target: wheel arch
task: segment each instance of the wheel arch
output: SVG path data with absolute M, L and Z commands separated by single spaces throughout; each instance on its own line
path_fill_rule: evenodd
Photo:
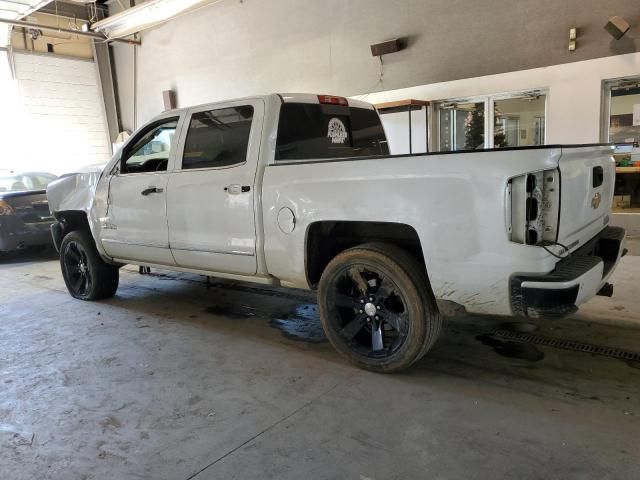
M 350 248 L 367 243 L 385 243 L 394 245 L 403 249 L 410 253 L 424 270 L 424 274 L 428 276 L 424 254 L 418 233 L 412 226 L 404 223 L 396 222 L 348 221 L 332 221 L 322 220 L 310 224 L 307 228 L 305 239 L 305 271 L 308 283 L 311 288 L 315 289 L 326 266 L 338 254 Z
M 86 231 L 91 235 L 91 231 L 88 218 L 86 212 L 79 210 L 65 210 L 65 211 L 54 212 L 54 218 L 58 221 L 52 227 L 52 234 L 55 247 L 59 252 L 62 240 L 67 234 L 73 231 Z

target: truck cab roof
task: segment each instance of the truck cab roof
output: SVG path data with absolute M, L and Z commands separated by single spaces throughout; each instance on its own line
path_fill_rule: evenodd
M 187 110 L 194 108 L 196 109 L 214 103 L 232 102 L 260 98 L 266 100 L 275 98 L 279 98 L 282 103 L 297 103 L 318 104 L 323 103 L 320 99 L 327 99 L 326 103 L 330 103 L 330 98 L 335 103 L 357 108 L 362 108 L 372 110 L 376 109 L 373 105 L 364 101 L 356 99 L 338 96 L 322 94 L 302 93 L 272 93 L 274 94 L 258 95 L 254 96 L 220 100 L 216 102 L 207 103 L 178 108 L 163 112 L 161 116 L 165 116 L 173 114 L 179 114 Z

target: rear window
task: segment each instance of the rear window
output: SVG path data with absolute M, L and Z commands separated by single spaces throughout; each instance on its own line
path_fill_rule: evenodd
M 276 148 L 276 160 L 283 161 L 389 155 L 389 149 L 382 125 L 376 112 L 372 109 L 358 108 L 341 105 L 325 104 L 284 103 L 281 107 Z

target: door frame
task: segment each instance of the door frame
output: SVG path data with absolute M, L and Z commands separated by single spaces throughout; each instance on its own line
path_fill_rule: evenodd
M 613 88 L 620 86 L 620 84 L 627 82 L 632 83 L 634 82 L 640 84 L 640 75 L 628 76 L 602 80 L 601 89 L 601 107 L 600 130 L 600 141 L 603 143 L 610 143 L 609 139 L 610 131 L 611 92 Z
M 213 255 L 233 255 L 245 257 L 249 256 L 255 258 L 255 272 L 251 275 L 260 274 L 260 256 L 259 252 L 260 240 L 259 226 L 262 213 L 260 209 L 260 202 L 261 192 L 256 191 L 256 182 L 261 163 L 261 158 L 264 122 L 267 111 L 266 103 L 264 97 L 249 97 L 241 99 L 217 102 L 191 107 L 185 110 L 180 129 L 180 136 L 176 144 L 173 160 L 173 168 L 169 173 L 175 176 L 195 172 L 222 171 L 237 168 L 245 168 L 252 169 L 250 181 L 252 200 L 252 226 L 254 242 L 253 251 L 251 255 L 244 252 L 209 250 L 179 247 L 174 249 L 185 252 L 202 253 L 209 253 Z M 182 161 L 191 119 L 194 114 L 202 112 L 249 105 L 253 106 L 254 110 L 251 128 L 247 148 L 247 156 L 244 162 L 226 166 L 194 168 L 185 170 L 182 169 Z M 171 228 L 169 212 L 169 205 L 167 205 L 167 220 L 169 231 L 169 246 L 172 251 L 174 250 L 171 240 Z M 172 188 L 169 180 L 168 191 Z

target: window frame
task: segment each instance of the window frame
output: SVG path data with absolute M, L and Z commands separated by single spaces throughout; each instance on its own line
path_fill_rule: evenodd
M 257 97 L 250 97 L 239 100 L 207 104 L 186 109 L 184 113 L 179 141 L 177 143 L 175 161 L 173 173 L 203 172 L 211 170 L 226 170 L 232 168 L 237 168 L 246 166 L 253 162 L 252 158 L 256 155 L 256 149 L 258 155 L 262 147 L 261 143 L 262 139 L 262 127 L 265 120 L 264 114 L 265 110 L 264 99 Z M 183 169 L 182 164 L 189 126 L 193 115 L 199 113 L 209 111 L 244 106 L 251 106 L 253 109 L 253 115 L 247 148 L 247 156 L 244 162 L 228 166 L 216 167 L 205 167 L 189 169 Z
M 176 161 L 176 166 L 175 171 L 180 172 L 192 172 L 212 170 L 221 170 L 239 167 L 246 165 L 249 157 L 252 138 L 254 132 L 257 108 L 255 104 L 250 100 L 245 102 L 233 102 L 233 104 L 220 104 L 210 105 L 189 110 L 188 114 L 185 116 L 183 132 L 179 144 L 177 152 L 179 152 Z M 195 168 L 183 168 L 184 156 L 186 148 L 190 125 L 194 115 L 205 112 L 229 109 L 239 107 L 252 107 L 252 112 L 251 123 L 249 131 L 249 136 L 247 140 L 246 154 L 244 161 L 230 165 L 201 167 Z
M 183 114 L 174 114 L 155 119 L 144 126 L 130 138 L 122 148 L 117 164 L 117 174 L 122 176 L 129 175 L 160 174 L 165 174 L 171 171 L 176 147 L 179 141 L 180 132 L 183 118 Z M 129 172 L 125 170 L 127 160 L 131 158 L 130 151 L 140 139 L 159 126 L 173 121 L 177 122 L 173 141 L 170 148 L 168 158 L 167 168 L 164 170 L 145 172 Z
M 440 118 L 441 106 L 451 104 L 484 103 L 484 149 L 491 149 L 495 148 L 494 140 L 495 128 L 495 102 L 502 100 L 525 98 L 529 96 L 545 96 L 544 109 L 544 138 L 541 145 L 547 144 L 548 134 L 548 113 L 549 91 L 547 88 L 536 88 L 511 92 L 465 97 L 452 98 L 439 100 L 432 102 L 431 107 L 430 118 L 434 119 L 431 128 L 431 139 L 430 152 L 443 152 L 440 149 L 441 140 L 440 129 Z M 479 150 L 451 150 L 453 152 L 468 153 Z
M 611 93 L 614 88 L 619 87 L 621 83 L 631 83 L 635 82 L 640 83 L 640 75 L 631 75 L 633 76 L 620 77 L 603 80 L 601 86 L 601 107 L 600 130 L 600 141 L 603 143 L 610 143 L 611 99 Z

